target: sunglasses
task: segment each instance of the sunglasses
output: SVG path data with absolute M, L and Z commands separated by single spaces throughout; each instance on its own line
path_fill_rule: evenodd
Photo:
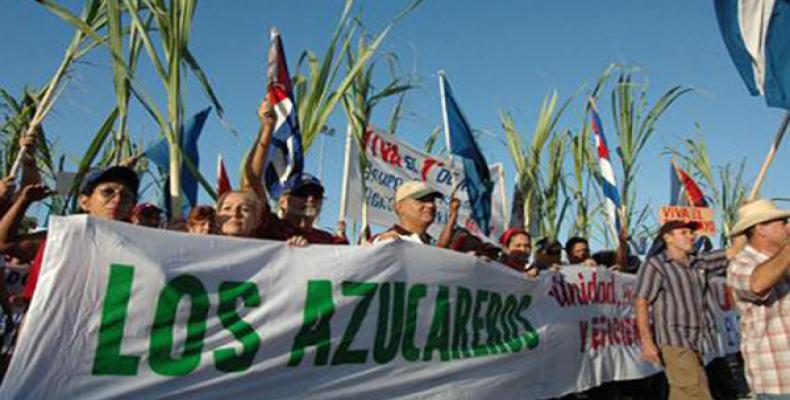
M 97 188 L 96 192 L 98 193 L 105 202 L 109 202 L 112 199 L 117 196 L 121 196 L 121 201 L 128 202 L 132 202 L 136 199 L 136 195 L 126 188 L 124 187 L 119 188 L 111 187 L 105 187 L 101 188 Z

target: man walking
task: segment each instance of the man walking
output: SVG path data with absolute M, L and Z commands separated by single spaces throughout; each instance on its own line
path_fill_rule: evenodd
M 728 257 L 735 254 L 735 249 L 721 250 L 699 255 L 694 254 L 694 232 L 699 226 L 693 222 L 669 221 L 660 228 L 659 235 L 665 246 L 665 250 L 647 259 L 638 272 L 636 291 L 636 319 L 642 345 L 642 357 L 649 362 L 663 366 L 670 386 L 670 399 L 712 399 L 702 361 L 702 353 L 712 346 L 713 317 L 705 300 L 706 292 L 710 289 L 709 278 L 712 272 L 721 271 L 728 266 Z M 653 322 L 651 327 L 650 316 Z
M 741 317 L 741 349 L 745 362 L 748 382 L 757 399 L 790 399 L 790 222 L 790 210 L 780 210 L 769 200 L 757 200 L 742 206 L 739 211 L 739 219 L 732 231 L 732 235 L 744 234 L 749 243 L 735 258 L 729 267 L 727 277 L 728 285 L 734 289 L 737 307 Z

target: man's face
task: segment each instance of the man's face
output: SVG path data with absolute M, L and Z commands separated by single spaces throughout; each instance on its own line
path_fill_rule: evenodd
M 426 228 L 434 221 L 436 213 L 435 196 L 427 196 L 419 199 L 407 198 L 396 203 L 395 208 L 397 214 L 402 222 L 411 225 L 415 225 L 422 226 Z
M 576 242 L 572 247 L 569 256 L 569 261 L 573 264 L 577 263 L 582 262 L 590 258 L 590 253 L 588 244 L 583 242 Z
M 290 216 L 297 217 L 302 217 L 314 219 L 318 218 L 322 206 L 323 196 L 323 190 L 318 187 L 312 186 L 298 189 L 290 193 L 281 196 L 279 202 L 281 210 L 286 218 Z
M 790 241 L 790 223 L 788 223 L 788 219 L 781 219 L 759 224 L 757 228 L 759 233 L 764 236 L 767 241 L 776 246 L 783 246 Z
M 510 240 L 508 244 L 508 251 L 511 252 L 517 251 L 529 255 L 532 249 L 531 246 L 531 241 L 530 237 L 524 234 L 515 234 Z
M 227 195 L 217 211 L 218 224 L 223 235 L 245 237 L 251 237 L 260 222 L 260 206 L 255 198 L 244 193 L 232 192 Z
M 695 233 L 689 228 L 678 228 L 672 230 L 666 234 L 663 235 L 664 240 L 668 248 L 672 247 L 689 253 L 693 251 L 694 247 Z
M 136 201 L 136 195 L 125 183 L 118 181 L 111 181 L 99 183 L 89 195 L 80 195 L 79 202 L 82 209 L 92 216 L 114 220 L 129 220 L 131 212 Z

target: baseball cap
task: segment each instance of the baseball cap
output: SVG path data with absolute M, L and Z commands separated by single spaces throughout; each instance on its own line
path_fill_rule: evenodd
M 80 193 L 84 195 L 90 195 L 98 184 L 105 182 L 116 181 L 125 183 L 136 195 L 139 188 L 139 179 L 134 171 L 128 167 L 120 166 L 113 166 L 111 167 L 94 171 L 88 173 L 82 181 Z
M 674 221 L 669 221 L 663 224 L 659 230 L 658 234 L 658 238 L 662 240 L 664 234 L 669 233 L 675 229 L 688 228 L 694 231 L 698 230 L 700 228 L 700 224 L 694 221 L 690 221 L 672 220 Z
M 308 190 L 314 190 L 322 196 L 324 192 L 324 188 L 320 180 L 316 177 L 308 173 L 303 173 L 295 179 L 287 181 L 283 186 L 280 192 L 280 195 L 290 194 L 307 191 Z
M 430 196 L 441 198 L 445 198 L 442 193 L 428 186 L 425 182 L 413 180 L 414 181 L 407 181 L 400 185 L 396 191 L 395 200 L 396 203 L 408 198 L 415 199 L 421 199 Z

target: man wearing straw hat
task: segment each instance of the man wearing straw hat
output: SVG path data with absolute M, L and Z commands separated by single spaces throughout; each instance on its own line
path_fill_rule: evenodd
M 705 299 L 710 286 L 709 280 L 713 272 L 723 272 L 731 258 L 739 251 L 736 247 L 699 254 L 694 252 L 695 232 L 700 227 L 696 222 L 680 221 L 668 221 L 661 226 L 658 236 L 666 249 L 648 258 L 640 268 L 637 275 L 635 311 L 637 326 L 642 344 L 642 359 L 663 367 L 669 383 L 669 399 L 712 399 L 702 361 L 703 352 L 712 348 L 714 320 Z
M 744 234 L 749 244 L 737 255 L 728 268 L 727 282 L 735 291 L 737 308 L 741 316 L 741 349 L 746 365 L 748 383 L 758 399 L 790 399 L 790 222 L 790 210 L 779 210 L 772 201 L 761 199 L 743 205 L 739 210 L 739 219 L 730 233 L 734 236 Z

